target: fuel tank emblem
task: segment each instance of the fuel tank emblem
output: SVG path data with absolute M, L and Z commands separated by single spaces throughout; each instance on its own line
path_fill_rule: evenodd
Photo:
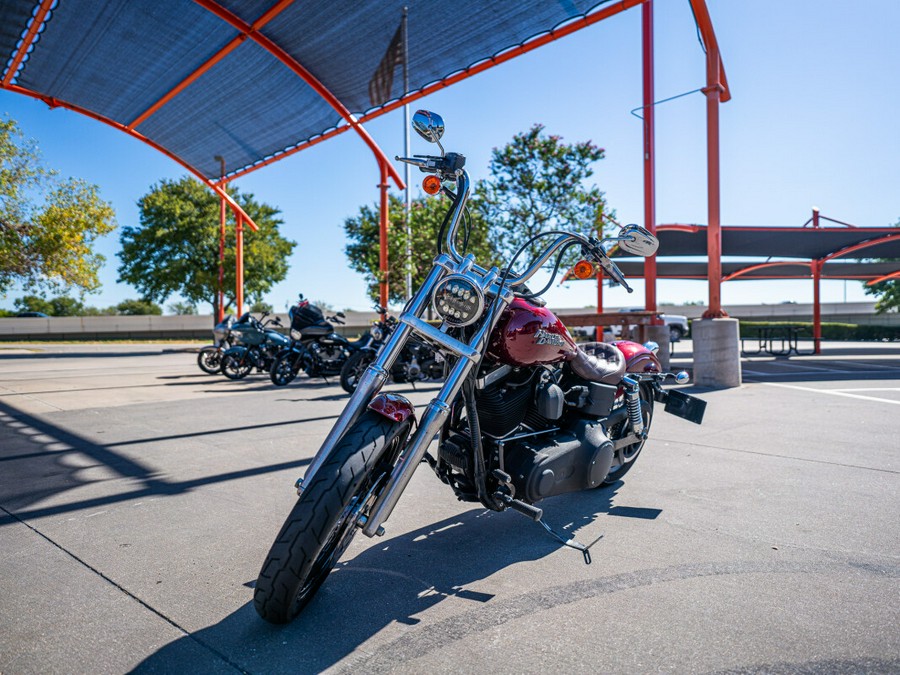
M 563 346 L 564 341 L 561 335 L 549 332 L 543 329 L 539 329 L 534 334 L 534 343 L 541 345 Z

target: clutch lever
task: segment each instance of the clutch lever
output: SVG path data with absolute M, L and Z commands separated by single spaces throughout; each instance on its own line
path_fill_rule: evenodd
M 607 255 L 597 239 L 591 238 L 591 253 L 596 262 L 601 266 L 614 281 L 622 286 L 629 294 L 634 290 L 630 287 L 621 271 L 617 266 Z

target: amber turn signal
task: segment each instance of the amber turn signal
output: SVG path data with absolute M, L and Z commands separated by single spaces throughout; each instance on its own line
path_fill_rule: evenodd
M 434 195 L 441 191 L 441 180 L 435 175 L 429 175 L 424 178 L 422 186 L 425 192 L 430 195 Z
M 592 264 L 585 260 L 581 260 L 576 263 L 572 269 L 572 274 L 577 278 L 582 280 L 590 278 L 594 275 L 594 268 Z

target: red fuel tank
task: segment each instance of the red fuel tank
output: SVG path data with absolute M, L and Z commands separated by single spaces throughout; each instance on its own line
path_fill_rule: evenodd
M 488 355 L 502 363 L 518 367 L 553 363 L 572 358 L 577 351 L 576 344 L 561 321 L 548 309 L 536 306 L 520 298 L 515 298 L 502 315 L 491 337 Z

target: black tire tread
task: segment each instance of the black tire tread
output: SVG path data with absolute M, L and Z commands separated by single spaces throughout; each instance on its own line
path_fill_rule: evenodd
M 293 608 L 294 599 L 310 569 L 341 514 L 373 465 L 384 445 L 383 441 L 397 423 L 368 411 L 350 428 L 293 507 L 270 550 L 259 574 L 254 593 L 254 604 L 261 617 L 272 623 L 285 623 L 293 619 L 303 606 Z

